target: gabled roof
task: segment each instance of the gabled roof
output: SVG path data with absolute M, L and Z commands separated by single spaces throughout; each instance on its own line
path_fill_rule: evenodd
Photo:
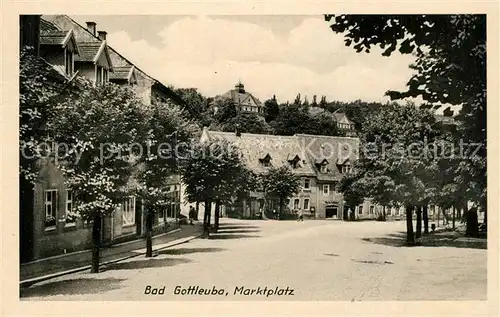
M 235 89 L 232 89 L 227 92 L 221 95 L 216 97 L 216 99 L 222 98 L 226 98 L 231 99 L 234 103 L 239 104 L 244 104 L 248 102 L 252 102 L 256 104 L 258 106 L 262 106 L 261 102 L 255 97 L 251 94 L 245 91 L 244 93 L 239 92 Z
M 227 132 L 211 131 L 205 129 L 204 133 L 209 140 L 218 139 L 224 139 L 233 143 L 241 151 L 245 164 L 253 171 L 257 173 L 266 173 L 266 168 L 261 165 L 262 159 L 269 155 L 272 159 L 274 167 L 283 166 L 289 166 L 289 158 L 294 156 L 298 153 L 302 153 L 298 140 L 293 136 L 283 136 L 256 134 L 242 133 L 239 137 L 234 133 Z M 298 175 L 313 176 L 315 172 L 312 166 L 307 162 L 292 170 Z M 306 155 L 300 155 L 302 158 Z
M 337 112 L 336 112 L 332 114 L 337 122 L 337 123 L 354 124 L 354 122 L 353 122 L 349 119 L 345 113 Z
M 75 54 L 79 54 L 78 46 L 76 40 L 74 36 L 73 30 L 66 31 L 58 30 L 45 30 L 40 32 L 40 45 L 60 45 L 65 48 L 71 41 L 75 49 Z
M 129 66 L 113 67 L 113 73 L 111 73 L 109 79 L 112 80 L 124 80 L 131 81 L 134 77 L 134 66 Z
M 41 32 L 46 31 L 55 31 L 60 30 L 55 24 L 46 20 L 42 18 L 40 20 L 40 30 Z
M 104 53 L 108 62 L 108 63 L 112 69 L 112 62 L 106 47 L 106 40 L 101 42 L 80 42 L 79 44 L 80 52 L 79 56 L 74 60 L 84 62 L 91 62 L 95 63 L 99 60 L 100 56 Z

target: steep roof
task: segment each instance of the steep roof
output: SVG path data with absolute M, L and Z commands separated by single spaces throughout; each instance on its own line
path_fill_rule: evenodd
M 224 139 L 233 143 L 241 152 L 246 165 L 255 172 L 260 173 L 265 172 L 266 168 L 260 163 L 268 154 L 271 158 L 271 165 L 276 167 L 285 165 L 290 167 L 290 163 L 297 155 L 300 160 L 298 167 L 293 169 L 296 174 L 304 176 L 316 176 L 321 180 L 327 181 L 340 180 L 342 176 L 337 165 L 341 160 L 344 165 L 346 161 L 355 160 L 359 149 L 359 139 L 355 138 L 321 136 L 315 135 L 297 134 L 293 136 L 284 136 L 242 133 L 239 137 L 234 133 L 227 132 L 211 131 L 205 129 L 204 134 L 209 140 L 218 139 Z M 324 161 L 326 158 L 328 173 L 321 173 L 318 164 Z
M 110 74 L 110 80 L 114 79 L 121 80 L 129 80 L 132 78 L 134 66 L 123 66 L 121 67 L 114 67 L 113 70 L 114 72 Z
M 52 30 L 49 30 L 45 31 L 41 31 L 40 38 L 40 44 L 51 45 L 63 45 L 67 35 L 68 35 L 69 31 Z
M 98 51 L 99 52 L 102 45 L 102 43 L 100 42 L 80 42 L 79 45 L 80 51 L 80 55 L 74 59 L 77 61 L 92 62 L 97 58 Z
M 349 119 L 345 113 L 338 112 L 334 112 L 333 115 L 334 116 L 336 121 L 342 123 L 350 124 L 354 124 L 354 122 L 353 122 Z
M 73 30 L 66 31 L 60 30 L 45 30 L 40 32 L 40 45 L 60 45 L 66 48 L 68 45 L 72 45 L 74 53 L 80 54 L 80 50 L 75 38 Z
M 56 31 L 60 30 L 55 24 L 46 20 L 42 18 L 40 20 L 40 30 L 41 32 L 46 31 Z

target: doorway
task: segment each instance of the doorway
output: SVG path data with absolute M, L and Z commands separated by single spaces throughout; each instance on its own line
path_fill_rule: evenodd
M 325 217 L 328 218 L 337 218 L 338 216 L 338 207 L 336 206 L 330 205 L 332 206 L 326 206 L 325 211 Z

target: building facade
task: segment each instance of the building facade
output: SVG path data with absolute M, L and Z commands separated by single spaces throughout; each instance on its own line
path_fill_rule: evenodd
M 238 112 L 243 113 L 249 113 L 258 115 L 264 117 L 264 109 L 263 105 L 258 98 L 254 96 L 249 92 L 245 90 L 245 86 L 240 81 L 235 86 L 235 88 L 230 90 L 223 94 L 215 97 L 214 98 L 212 105 L 214 112 L 218 111 L 216 104 L 218 100 L 227 99 L 231 100 L 235 105 Z
M 170 102 L 182 106 L 182 99 L 169 88 L 144 72 L 107 44 L 105 31 L 97 31 L 96 22 L 87 22 L 87 26 L 82 26 L 66 15 L 44 15 L 40 16 L 21 16 L 20 21 L 21 36 L 19 45 L 36 47 L 36 53 L 53 68 L 58 80 L 71 80 L 77 76 L 85 78 L 97 85 L 109 82 L 131 86 L 147 105 L 156 102 Z M 50 161 L 37 161 L 40 171 L 39 180 L 28 190 L 21 191 L 21 202 L 20 219 L 22 226 L 20 235 L 22 262 L 90 248 L 92 239 L 92 224 L 81 219 L 73 211 L 74 206 L 79 203 L 72 193 L 65 185 L 63 176 Z M 142 202 L 138 197 L 131 196 L 124 199 L 112 214 L 103 218 L 101 232 L 102 241 L 104 245 L 135 239 L 145 235 L 145 212 Z M 172 226 L 180 208 L 180 180 L 178 176 L 173 176 L 167 180 L 173 203 L 166 210 L 155 215 L 153 232 L 163 232 Z
M 344 213 L 347 209 L 342 195 L 338 190 L 337 186 L 344 174 L 350 171 L 352 162 L 357 159 L 359 148 L 359 139 L 347 137 L 338 137 L 298 134 L 291 136 L 266 135 L 243 133 L 239 134 L 227 132 L 211 131 L 205 128 L 201 137 L 202 142 L 218 139 L 224 139 L 233 143 L 242 153 L 245 164 L 255 173 L 262 174 L 270 167 L 288 166 L 296 174 L 300 177 L 301 185 L 299 191 L 286 202 L 286 213 L 293 213 L 298 210 L 302 210 L 307 217 L 317 219 L 345 219 Z M 250 193 L 250 199 L 244 202 L 243 215 L 250 218 L 265 206 L 263 193 Z M 367 199 L 359 206 L 352 206 L 355 212 L 356 218 L 376 218 L 380 208 Z M 278 210 L 278 206 L 268 203 L 267 208 Z

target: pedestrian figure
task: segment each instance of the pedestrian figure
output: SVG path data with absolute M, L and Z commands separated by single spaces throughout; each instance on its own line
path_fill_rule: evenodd
M 297 221 L 304 221 L 303 218 L 303 212 L 301 209 L 297 211 L 299 212 L 297 213 L 298 217 Z
M 276 221 L 277 219 L 277 214 L 275 209 L 274 208 L 272 212 L 273 213 L 273 217 Z
M 190 206 L 189 215 L 189 220 L 191 225 L 195 225 L 193 223 L 193 220 L 195 216 L 195 212 L 196 212 L 193 206 Z

